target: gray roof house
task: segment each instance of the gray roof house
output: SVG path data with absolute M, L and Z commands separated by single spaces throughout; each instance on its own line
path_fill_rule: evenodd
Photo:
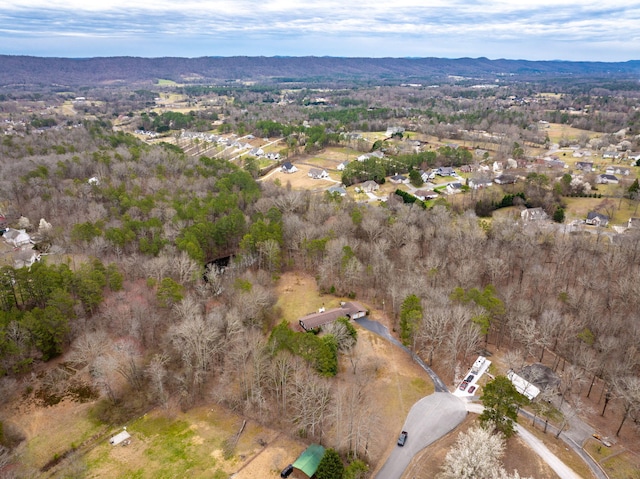
M 614 175 L 608 174 L 600 174 L 596 179 L 596 183 L 601 184 L 617 184 L 619 183 L 619 179 Z
M 308 176 L 314 179 L 321 179 L 328 178 L 329 176 L 326 170 L 318 168 L 310 168 L 309 173 L 308 171 Z
M 609 216 L 593 211 L 588 213 L 586 221 L 585 220 L 586 224 L 603 227 L 607 226 L 609 222 Z
M 372 180 L 369 180 L 361 184 L 360 188 L 365 192 L 371 192 L 379 190 L 380 187 L 379 184 Z

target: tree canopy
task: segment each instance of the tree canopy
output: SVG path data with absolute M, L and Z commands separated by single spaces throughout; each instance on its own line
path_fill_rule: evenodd
M 488 383 L 483 389 L 483 394 L 480 398 L 484 406 L 484 410 L 479 418 L 483 425 L 492 425 L 494 429 L 502 433 L 507 437 L 513 435 L 515 431 L 514 423 L 517 423 L 517 412 L 520 407 L 528 403 L 527 398 L 518 392 L 510 380 L 505 376 L 496 376 L 495 379 Z

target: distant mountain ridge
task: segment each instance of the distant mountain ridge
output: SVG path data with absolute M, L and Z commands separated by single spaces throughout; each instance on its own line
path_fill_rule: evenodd
M 550 76 L 588 76 L 640 78 L 640 61 L 608 62 L 534 61 L 478 58 L 445 59 L 441 58 L 357 58 L 335 57 L 248 57 L 244 56 L 187 58 L 173 57 L 150 58 L 132 57 L 101 57 L 77 59 L 0 55 L 0 86 L 20 85 L 61 86 L 88 86 L 95 85 L 152 83 L 158 79 L 167 79 L 182 83 L 208 83 L 235 80 L 274 81 L 355 80 L 402 81 L 437 80 L 451 75 L 482 79 L 494 79 L 501 76 L 517 76 L 523 78 L 538 78 Z

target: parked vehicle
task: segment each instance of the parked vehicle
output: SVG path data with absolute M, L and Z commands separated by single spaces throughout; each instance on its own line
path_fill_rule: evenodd
M 290 476 L 293 471 L 293 467 L 292 464 L 289 464 L 281 471 L 280 476 L 282 478 L 286 478 Z
M 473 380 L 475 376 L 472 374 L 471 374 L 464 380 L 469 383 Z
M 465 381 L 463 381 L 460 386 L 459 389 L 463 391 L 466 390 L 467 387 L 469 383 Z
M 408 434 L 407 431 L 402 431 L 398 439 L 397 444 L 398 446 L 402 447 L 404 446 L 407 439 Z
M 468 393 L 473 393 L 475 391 L 476 387 L 477 386 L 472 386 L 468 389 Z

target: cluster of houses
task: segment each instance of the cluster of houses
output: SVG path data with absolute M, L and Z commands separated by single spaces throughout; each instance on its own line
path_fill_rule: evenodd
M 240 141 L 243 140 L 252 140 L 256 138 L 252 135 L 247 135 L 241 138 L 233 137 L 235 136 L 227 137 L 221 136 L 209 133 L 202 132 L 182 131 L 180 138 L 191 140 L 197 139 L 201 141 L 219 145 L 228 148 L 234 148 L 237 150 L 242 150 L 247 151 L 248 155 L 258 158 L 266 158 L 270 160 L 276 161 L 280 159 L 280 155 L 277 153 L 267 153 L 260 147 L 255 147 L 246 141 Z

